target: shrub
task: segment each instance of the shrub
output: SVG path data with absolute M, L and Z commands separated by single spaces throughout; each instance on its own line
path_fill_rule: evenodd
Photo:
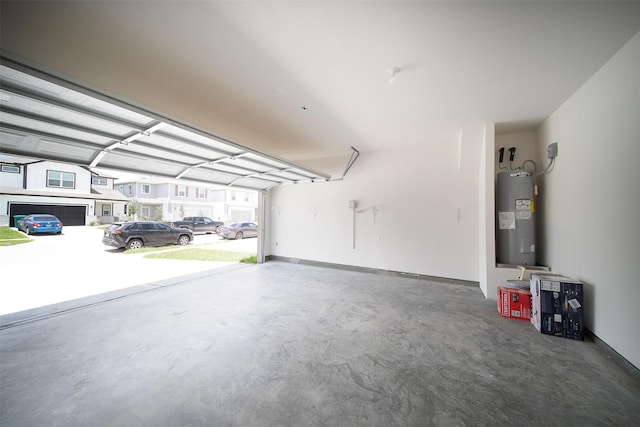
M 242 263 L 255 264 L 257 263 L 257 259 L 256 255 L 252 255 L 252 256 L 244 258 L 239 261 Z

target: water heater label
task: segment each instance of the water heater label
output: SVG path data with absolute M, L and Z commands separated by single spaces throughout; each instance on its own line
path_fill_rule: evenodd
M 516 211 L 524 211 L 533 212 L 533 200 L 529 199 L 516 199 Z
M 499 213 L 499 229 L 504 230 L 512 229 L 516 229 L 515 216 L 515 212 L 511 211 L 503 211 Z
M 533 205 L 533 200 L 529 199 L 516 199 L 515 202 L 516 211 L 515 215 L 515 219 L 520 220 L 528 220 L 532 219 Z

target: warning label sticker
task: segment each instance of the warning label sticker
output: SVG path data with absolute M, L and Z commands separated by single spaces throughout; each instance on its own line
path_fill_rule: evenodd
M 503 211 L 499 213 L 498 217 L 499 221 L 499 229 L 504 230 L 512 229 L 516 229 L 515 212 L 511 211 Z
M 515 208 L 516 210 L 515 215 L 515 219 L 522 220 L 528 220 L 532 219 L 532 214 L 534 210 L 534 205 L 533 200 L 529 199 L 516 199 Z
M 516 199 L 516 203 L 515 205 L 516 211 L 524 211 L 533 212 L 533 200 L 529 199 Z

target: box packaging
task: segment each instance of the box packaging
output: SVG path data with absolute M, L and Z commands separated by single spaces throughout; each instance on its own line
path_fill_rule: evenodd
M 563 308 L 563 337 L 572 339 L 583 340 L 584 336 L 583 293 L 583 285 L 580 283 L 564 283 L 562 288 Z
M 532 302 L 531 322 L 537 330 L 544 334 L 580 340 L 584 340 L 583 309 L 583 284 L 576 280 L 569 277 L 547 274 L 543 275 L 531 274 L 530 287 Z
M 507 281 L 506 285 L 497 287 L 497 305 L 498 311 L 502 316 L 524 320 L 530 320 L 531 314 L 531 293 L 529 289 L 529 282 L 519 281 Z

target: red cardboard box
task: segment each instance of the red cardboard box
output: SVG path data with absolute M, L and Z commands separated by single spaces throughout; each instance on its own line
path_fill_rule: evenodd
M 530 321 L 531 315 L 531 294 L 530 290 L 518 287 L 504 286 L 499 286 L 497 289 L 497 305 L 498 311 L 503 317 L 507 317 Z

